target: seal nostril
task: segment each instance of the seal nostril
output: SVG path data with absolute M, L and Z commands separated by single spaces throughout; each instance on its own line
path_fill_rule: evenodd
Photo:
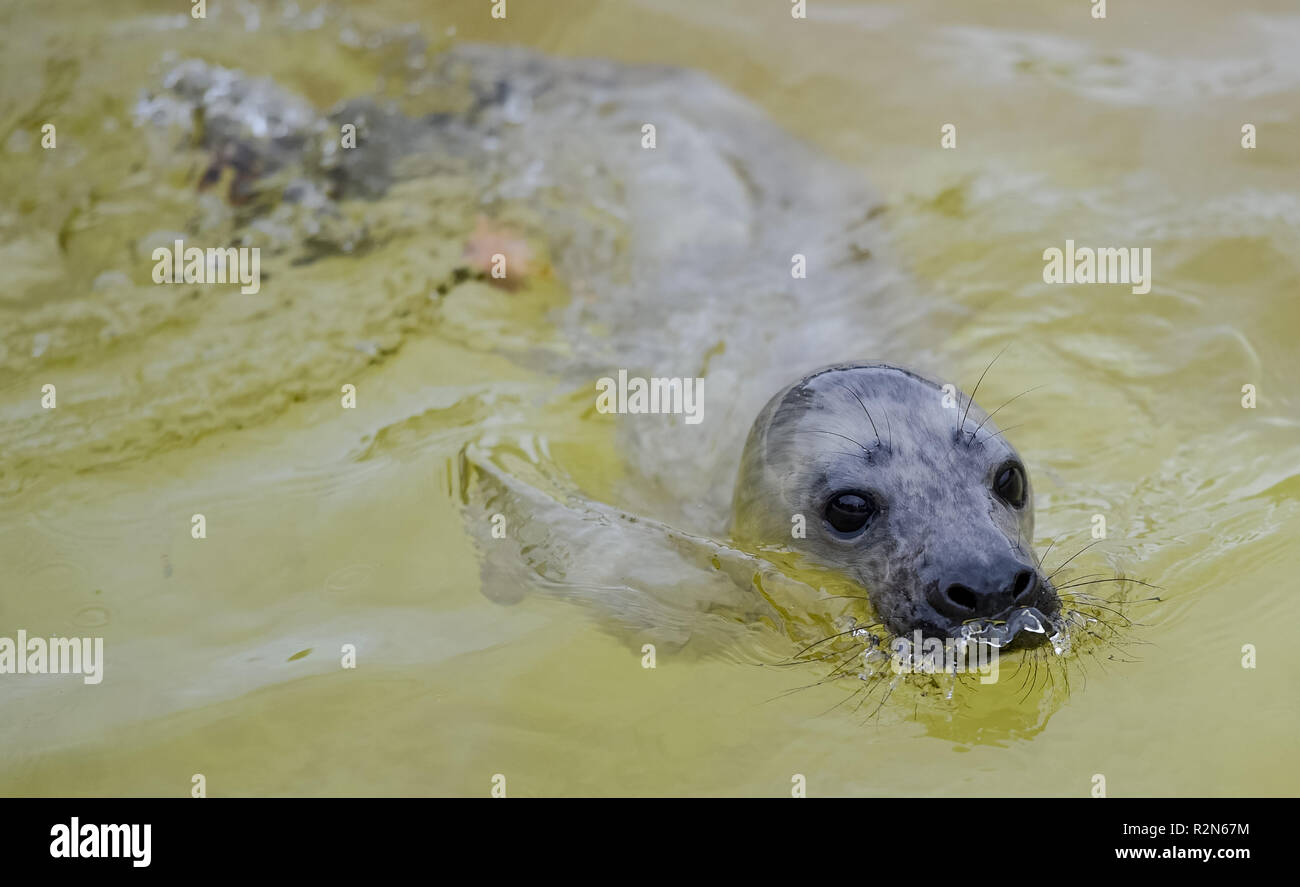
M 1035 585 L 1035 578 L 1032 571 L 1022 571 L 1017 576 L 1012 588 L 1012 596 L 1017 601 L 1032 590 Z
M 945 591 L 945 597 L 952 603 L 963 610 L 974 611 L 977 605 L 977 596 L 973 590 L 963 585 L 953 583 Z

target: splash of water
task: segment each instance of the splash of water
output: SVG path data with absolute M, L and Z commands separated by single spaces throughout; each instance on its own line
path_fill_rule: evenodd
M 1039 634 L 1046 634 L 1045 625 L 1052 625 L 1046 616 L 1033 606 L 1014 610 L 1004 622 L 997 622 L 986 620 L 979 620 L 967 623 L 962 626 L 960 638 L 965 641 L 977 640 L 999 648 L 1007 645 L 1023 631 Z

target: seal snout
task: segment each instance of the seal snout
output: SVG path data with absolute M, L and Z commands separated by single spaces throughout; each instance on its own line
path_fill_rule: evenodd
M 1051 615 L 1060 608 L 1052 588 L 1033 566 L 1014 558 L 1004 558 L 992 564 L 972 562 L 946 571 L 935 581 L 928 583 L 927 600 L 936 613 L 947 622 L 946 631 L 951 636 L 970 633 L 977 636 L 988 634 L 1004 637 L 1003 643 L 1010 643 L 1023 634 L 1022 629 L 1029 625 L 1029 631 L 1043 634 L 1050 629 Z
M 933 585 L 929 596 L 931 605 L 941 614 L 952 619 L 993 618 L 1018 605 L 1025 605 L 1032 601 L 1039 586 L 1039 579 L 1035 569 L 1010 559 L 991 568 L 969 567 L 954 571 Z

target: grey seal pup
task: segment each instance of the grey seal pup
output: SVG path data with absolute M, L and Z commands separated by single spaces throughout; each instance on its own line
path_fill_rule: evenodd
M 897 366 L 854 362 L 819 369 L 777 393 L 756 418 L 748 437 L 734 490 L 732 535 L 747 546 L 789 546 L 811 561 L 848 576 L 867 590 L 871 605 L 885 627 L 897 636 L 982 638 L 998 645 L 1027 642 L 1050 634 L 1061 613 L 1061 601 L 1032 551 L 1034 516 L 1032 488 L 1021 457 L 989 417 L 972 399 Z M 804 516 L 804 534 L 791 533 L 798 515 Z

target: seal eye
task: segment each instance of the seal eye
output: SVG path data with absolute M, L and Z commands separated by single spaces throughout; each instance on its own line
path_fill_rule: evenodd
M 998 472 L 993 486 L 994 492 L 1012 507 L 1018 509 L 1024 506 L 1027 492 L 1027 483 L 1023 468 L 1018 463 L 1010 462 L 1001 467 Z
M 824 513 L 827 522 L 833 530 L 842 535 L 853 535 L 862 532 L 872 517 L 878 510 L 870 494 L 858 491 L 847 491 L 835 494 L 827 503 Z

